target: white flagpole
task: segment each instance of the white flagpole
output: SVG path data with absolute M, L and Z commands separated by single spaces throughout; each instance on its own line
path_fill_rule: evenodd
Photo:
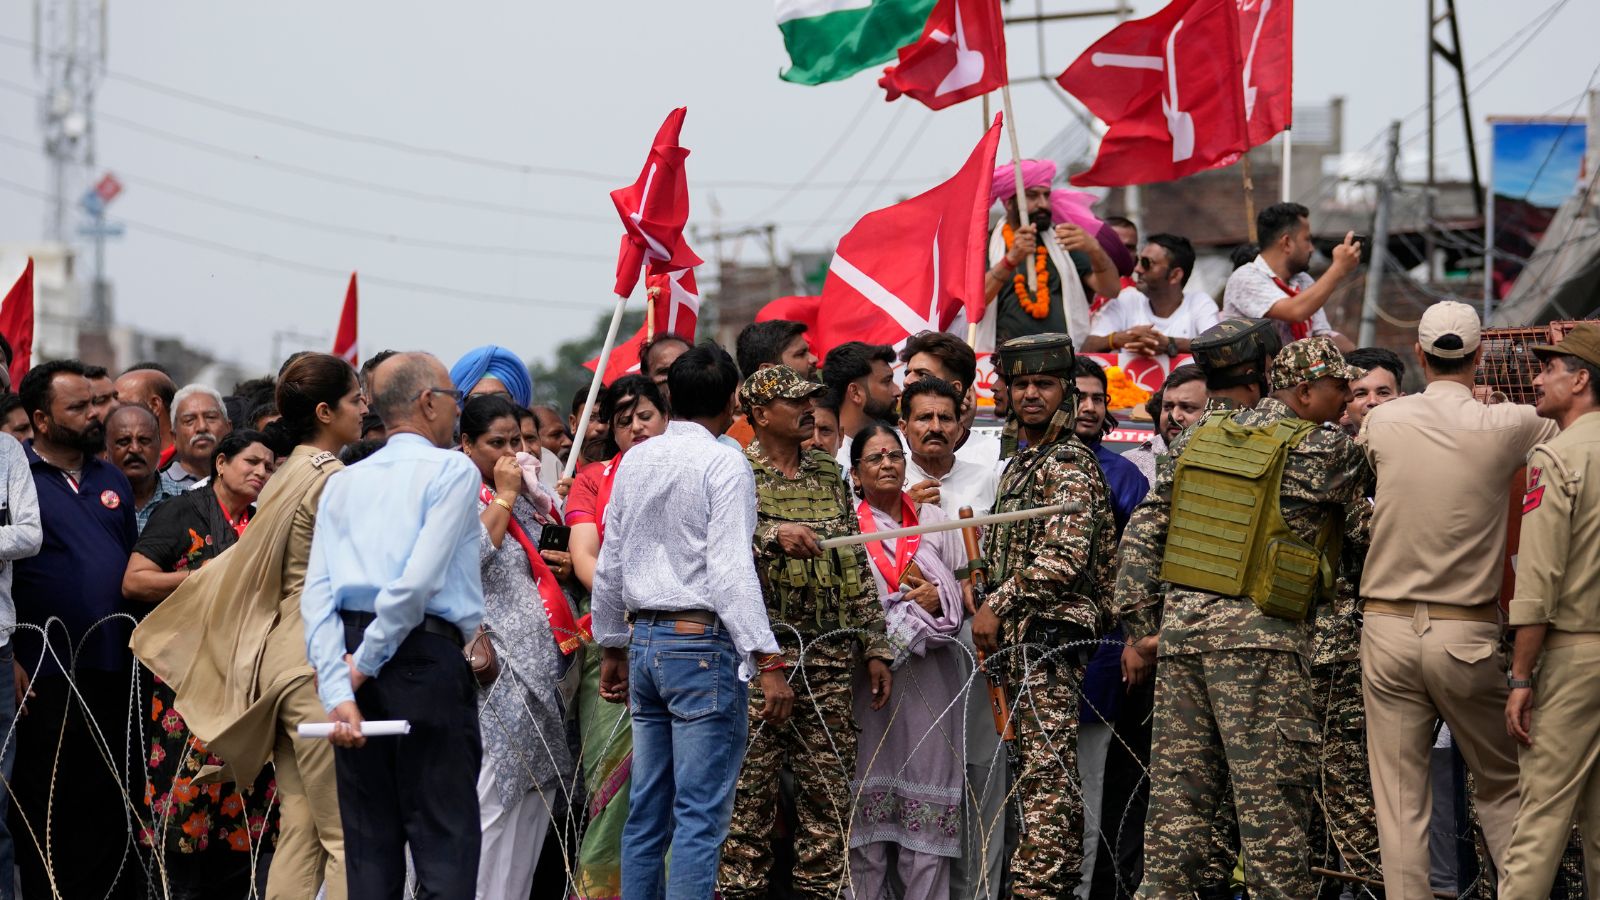
M 576 427 L 572 445 L 563 475 L 568 478 L 572 477 L 581 455 L 583 443 L 592 412 L 622 320 L 627 297 L 618 294 L 612 318 L 600 353 L 584 407 Z
M 1292 130 L 1286 128 L 1281 134 L 1282 139 L 1281 184 L 1280 200 L 1284 202 L 1292 202 L 1292 182 L 1291 178 L 1292 164 Z
M 1026 193 L 1023 175 L 1020 164 L 1021 156 L 1010 92 L 1008 83 L 1001 85 L 1002 97 L 1006 128 L 1013 157 L 1013 168 L 1015 183 L 1019 225 L 1024 225 L 1028 223 Z M 1025 260 L 1022 264 L 1026 272 L 1030 292 L 1037 294 L 1038 289 L 1036 267 L 1031 260 Z M 1036 241 L 1042 242 L 1047 239 L 1045 235 L 1036 235 Z

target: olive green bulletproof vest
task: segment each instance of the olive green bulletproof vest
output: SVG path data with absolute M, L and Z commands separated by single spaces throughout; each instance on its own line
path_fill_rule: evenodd
M 1282 475 L 1290 450 L 1317 426 L 1295 417 L 1260 427 L 1233 423 L 1228 412 L 1214 411 L 1204 419 L 1177 460 L 1169 533 L 1160 577 L 1171 583 L 1224 596 L 1248 596 L 1264 615 L 1303 621 L 1319 596 L 1332 597 L 1335 571 L 1329 560 L 1337 558 L 1338 548 L 1328 546 L 1340 537 L 1339 517 L 1329 514 L 1314 546 L 1299 537 L 1285 524 L 1280 507 Z
M 841 476 L 842 470 L 834 460 L 822 454 L 815 455 L 824 477 L 792 480 L 767 467 L 771 476 L 757 493 L 758 513 L 765 517 L 811 526 L 823 538 L 852 533 L 849 529 L 828 529 L 829 524 L 840 522 L 848 511 L 831 485 Z M 835 591 L 842 596 L 855 597 L 863 592 L 863 573 L 854 547 L 826 549 L 821 556 L 808 559 L 777 557 L 769 562 L 768 580 L 777 594 L 780 617 L 791 624 L 801 624 L 790 619 L 791 612 L 803 609 L 808 588 L 817 588 L 819 594 Z M 826 609 L 820 601 L 813 613 L 818 628 L 853 627 L 846 610 L 847 604 L 839 602 L 835 609 Z

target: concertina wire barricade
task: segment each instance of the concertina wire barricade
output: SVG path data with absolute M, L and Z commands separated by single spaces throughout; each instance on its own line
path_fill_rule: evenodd
M 165 900 L 169 895 L 160 838 L 168 824 L 165 813 L 156 812 L 140 800 L 144 795 L 142 774 L 126 772 L 129 761 L 148 759 L 150 738 L 142 712 L 144 687 L 153 676 L 136 661 L 132 663 L 128 708 L 120 736 L 112 723 L 96 722 L 75 682 L 71 661 L 61 659 L 47 639 L 38 660 L 18 660 L 31 682 L 43 669 L 46 656 L 52 657 L 65 676 L 78 711 L 85 715 L 98 755 L 116 779 L 125 811 L 125 845 L 119 878 L 141 879 L 150 886 L 149 895 L 154 900 Z M 921 694 L 914 678 L 902 678 L 897 670 L 889 704 L 905 702 L 910 690 L 931 708 L 938 706 L 934 723 L 915 743 L 912 756 L 930 739 L 946 740 L 934 731 L 940 724 L 949 722 L 948 732 L 963 744 L 949 749 L 966 759 L 967 716 L 973 707 L 967 695 L 974 690 L 988 692 L 987 678 L 967 646 L 953 641 L 949 646 L 967 654 L 968 676 L 960 692 L 946 700 Z M 560 785 L 561 796 L 552 796 L 536 786 L 553 817 L 550 829 L 551 848 L 559 853 L 570 897 L 577 849 L 582 840 L 584 803 L 581 765 L 575 763 L 570 777 Z M 987 666 L 999 672 L 1015 657 L 1020 657 L 1023 684 L 1034 671 L 1072 656 L 1084 659 L 1099 645 L 1123 647 L 1121 640 L 1103 639 L 1077 641 L 1053 647 L 1037 644 L 1011 645 L 987 657 Z M 1470 879 L 1455 895 L 1462 898 L 1493 896 L 1493 879 L 1481 835 L 1470 813 L 1457 816 L 1456 843 L 1462 857 L 1459 871 Z M 797 649 L 798 664 L 788 671 L 788 680 L 796 696 L 796 715 L 804 703 L 820 713 L 811 692 L 806 660 L 812 647 L 835 642 L 850 642 L 866 636 L 863 629 L 841 628 L 805 641 L 793 627 L 780 622 L 775 629 L 781 643 Z M 1013 814 L 1017 801 L 1014 773 L 1008 772 L 1007 751 L 1002 747 L 983 776 L 1006 789 L 1001 811 L 994 821 L 979 822 L 980 846 L 962 846 L 967 859 L 982 861 L 990 841 L 1004 841 L 1008 826 L 1014 830 L 1020 826 Z M 23 827 L 11 829 L 18 847 L 39 847 L 50 876 L 53 896 L 60 897 L 54 886 L 54 874 L 60 853 L 49 837 L 48 820 L 54 804 L 54 784 L 62 773 L 53 767 L 49 805 L 41 822 L 38 815 L 13 812 L 13 823 L 20 821 Z M 1095 865 L 1111 865 L 1103 851 L 1115 848 L 1131 803 L 1120 810 L 1101 809 L 1096 817 L 1088 810 L 1093 829 L 1086 837 L 1086 843 L 1097 843 L 1101 850 Z M 503 645 L 499 646 L 502 674 L 487 692 L 519 689 L 526 714 L 534 716 L 527 704 L 526 680 Z M 854 786 L 846 804 L 835 803 L 836 823 L 848 849 L 851 830 L 861 798 L 858 786 Z M 1080 772 L 1065 763 L 1073 754 L 1071 749 L 1052 750 L 1061 768 L 1061 783 L 1082 798 L 1083 788 Z M 845 760 L 830 738 L 827 763 L 843 769 L 846 783 L 857 783 L 854 761 Z M 1086 702 L 1081 682 L 1071 665 L 1056 666 L 1058 680 L 1063 678 L 1081 704 Z M 1013 719 L 1034 705 L 1025 703 L 1019 685 L 1008 683 L 1009 713 Z M 1557 888 L 1576 875 L 1575 889 L 1565 895 L 1572 898 L 1582 897 L 1582 870 L 1564 864 Z M 547 743 L 554 737 L 540 734 L 540 746 L 518 747 L 523 766 L 529 765 L 535 754 L 551 752 Z M 1340 879 L 1346 895 L 1358 898 L 1381 896 L 1365 884 Z M 133 616 L 121 612 L 97 621 L 89 631 L 117 624 L 136 625 Z M 251 869 L 258 872 L 262 847 L 255 830 L 249 828 Z M 965 783 L 963 789 L 966 810 L 977 809 L 980 785 Z M 65 627 L 59 619 L 51 618 L 44 627 L 19 622 L 17 630 L 31 630 L 43 637 L 47 630 Z M 609 733 L 594 737 L 607 745 L 621 739 L 626 719 L 620 717 Z M 1110 739 L 1126 752 L 1126 759 L 1137 765 L 1137 755 L 1115 729 L 1109 729 Z M 1379 869 L 1376 859 L 1345 860 L 1341 868 L 1349 872 L 1359 862 L 1367 872 Z M 492 712 L 480 716 L 480 730 L 505 727 Z M 1250 860 L 1240 857 L 1236 875 L 1241 871 L 1246 892 L 1250 881 Z M 154 852 L 139 847 L 141 829 L 156 836 Z M 997 887 L 981 883 L 971 900 L 995 895 Z M 857 752 L 868 756 L 869 765 L 877 761 L 880 747 L 860 747 Z M 7 750 L 16 739 L 17 720 L 3 738 Z M 1314 802 L 1324 810 L 1320 776 L 1314 790 Z M 562 810 L 575 817 L 574 828 L 563 827 Z M 1119 885 L 1115 896 L 1131 895 L 1134 885 Z M 1148 770 L 1139 772 L 1137 782 L 1148 790 Z M 1338 856 L 1343 841 L 1333 832 L 1332 838 Z M 752 720 L 752 735 L 768 725 Z M 834 896 L 841 898 L 849 896 L 841 883 Z M 264 884 L 256 884 L 251 898 L 259 897 Z M 574 761 L 582 758 L 584 747 L 575 747 Z M 1337 827 L 1324 815 L 1327 830 L 1336 832 Z M 1313 859 L 1321 858 L 1321 848 L 1312 848 Z M 85 641 L 87 634 L 79 639 L 73 656 Z M 1319 890 L 1329 876 L 1319 876 Z M 193 742 L 186 742 L 187 752 L 193 753 Z M 577 711 L 567 710 L 569 722 Z M 58 762 L 61 750 L 59 743 L 55 750 Z M 270 820 L 275 797 L 267 812 Z M 408 892 L 415 897 L 414 883 Z M 42 900 L 33 896 L 23 900 Z

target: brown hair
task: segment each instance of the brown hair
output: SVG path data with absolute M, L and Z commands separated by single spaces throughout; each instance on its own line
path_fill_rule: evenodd
M 356 370 L 342 359 L 327 353 L 306 353 L 293 360 L 284 370 L 278 380 L 275 399 L 281 418 L 267 426 L 267 435 L 289 441 L 291 446 L 304 443 L 315 435 L 319 424 L 314 413 L 318 405 L 324 403 L 335 408 L 340 400 L 357 382 Z

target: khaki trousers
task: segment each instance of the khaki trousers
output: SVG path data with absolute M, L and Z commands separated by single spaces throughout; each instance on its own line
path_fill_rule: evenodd
M 1504 680 L 1506 667 L 1498 642 L 1502 626 L 1487 622 L 1430 619 L 1427 606 L 1419 603 L 1413 617 L 1368 613 L 1364 616 L 1361 649 L 1369 757 L 1384 883 L 1388 900 L 1431 900 L 1428 829 L 1432 795 L 1429 762 L 1435 719 L 1442 718 L 1449 726 L 1475 781 L 1474 802 L 1493 863 L 1503 873 L 1519 796 L 1515 743 L 1505 732 L 1504 709 L 1508 691 Z
M 293 730 L 298 723 L 326 721 L 326 715 L 312 681 L 308 680 L 285 695 L 279 709 L 279 727 L 273 755 L 280 811 L 280 835 L 269 871 L 265 900 L 310 900 L 317 897 L 319 887 L 326 883 L 326 900 L 343 900 L 347 897 L 343 838 L 332 744 L 325 740 L 296 740 Z
M 1544 649 L 1537 674 L 1531 728 L 1532 746 L 1521 750 L 1521 800 L 1499 896 L 1503 900 L 1548 897 L 1561 858 L 1569 840 L 1572 820 L 1579 809 L 1584 813 L 1579 827 L 1584 839 L 1584 857 L 1590 891 L 1600 888 L 1600 635 L 1593 635 L 1594 641 Z

